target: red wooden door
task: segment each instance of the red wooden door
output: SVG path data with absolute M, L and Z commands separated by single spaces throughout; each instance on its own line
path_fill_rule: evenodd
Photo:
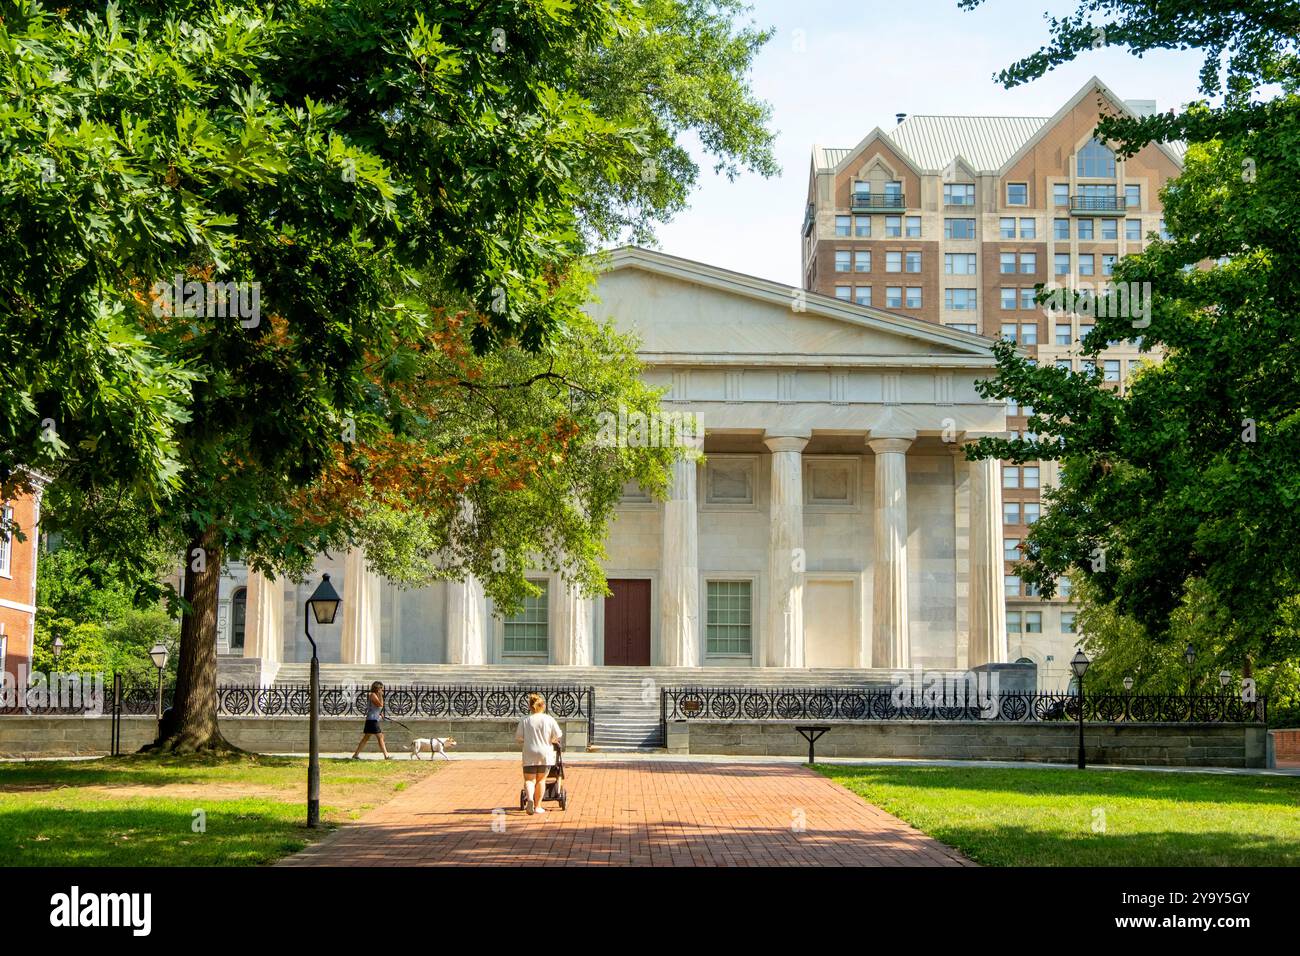
M 605 598 L 604 631 L 604 664 L 610 666 L 650 666 L 651 660 L 650 609 L 650 581 L 643 579 L 608 580 L 611 595 Z

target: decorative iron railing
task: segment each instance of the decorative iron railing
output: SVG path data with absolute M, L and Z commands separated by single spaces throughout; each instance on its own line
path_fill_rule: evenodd
M 1126 196 L 1071 195 L 1070 208 L 1072 212 L 1126 212 L 1127 204 Z
M 901 192 L 888 191 L 884 193 L 853 193 L 850 199 L 850 208 L 854 211 L 869 211 L 885 209 L 892 210 L 901 210 L 906 208 L 904 196 Z
M 920 691 L 805 687 L 776 688 L 680 687 L 662 691 L 660 712 L 664 721 L 697 720 L 830 720 L 863 721 L 915 720 L 1078 721 L 1080 699 L 1073 694 L 1036 692 L 929 694 Z M 1104 694 L 1083 696 L 1084 722 L 1266 723 L 1266 701 L 1262 697 L 1250 704 L 1236 697 L 1211 695 L 1180 696 L 1174 695 Z

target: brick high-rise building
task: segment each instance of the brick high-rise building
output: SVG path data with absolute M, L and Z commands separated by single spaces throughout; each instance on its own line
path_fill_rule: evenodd
M 1123 101 L 1094 77 L 1052 117 L 898 115 L 895 127 L 875 128 L 854 148 L 813 148 L 806 215 L 801 230 L 803 286 L 808 290 L 988 336 L 1014 338 L 1031 357 L 1081 370 L 1078 341 L 1091 327 L 1089 317 L 1048 313 L 1034 300 L 1036 283 L 1081 289 L 1104 286 L 1117 259 L 1142 249 L 1150 236 L 1163 230 L 1159 191 L 1182 171 L 1179 145 L 1151 144 L 1126 161 L 1093 136 L 1102 114 L 1146 115 L 1156 108 L 1150 101 Z M 1066 594 L 1047 602 L 1028 591 L 1013 571 L 1017 546 L 1040 513 L 1040 492 L 1055 480 L 1055 464 L 1032 463 L 1002 468 L 1008 635 L 1010 658 L 1035 661 L 1044 687 L 1066 686 L 1075 641 L 1074 610 Z M 1132 341 L 1114 343 L 1100 356 L 1107 381 L 1122 389 L 1129 373 L 1149 358 Z M 1009 408 L 1008 427 L 1014 432 L 1025 430 L 1029 409 Z

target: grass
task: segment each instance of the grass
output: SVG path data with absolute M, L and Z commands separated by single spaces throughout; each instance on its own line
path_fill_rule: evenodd
M 817 770 L 874 804 L 987 866 L 1300 866 L 1300 778 L 1130 771 L 923 767 L 853 767 L 822 765 Z
M 241 866 L 265 864 L 301 849 L 318 836 L 305 828 L 306 759 L 254 756 L 124 757 L 91 761 L 61 761 L 0 764 L 0 866 Z M 396 759 L 392 761 L 323 760 L 321 766 L 322 820 L 331 828 L 354 819 L 439 768 L 439 764 Z

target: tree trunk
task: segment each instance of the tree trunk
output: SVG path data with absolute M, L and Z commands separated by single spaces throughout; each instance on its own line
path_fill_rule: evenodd
M 217 610 L 222 561 L 219 533 L 211 526 L 191 539 L 185 558 L 184 598 L 190 607 L 183 612 L 176 688 L 166 738 L 162 737 L 144 749 L 157 752 L 188 753 L 199 751 L 238 751 L 225 740 L 218 729 L 216 684 L 217 676 L 216 638 Z

